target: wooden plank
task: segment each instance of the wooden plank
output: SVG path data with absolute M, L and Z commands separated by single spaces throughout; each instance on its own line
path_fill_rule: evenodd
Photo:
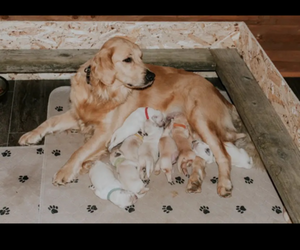
M 282 121 L 265 95 L 250 71 L 236 50 L 237 49 L 212 49 L 211 52 L 217 64 L 216 69 L 217 73 L 228 92 L 240 115 L 256 147 L 267 170 L 288 212 L 293 223 L 300 223 L 300 170 L 299 166 L 300 160 L 300 152 L 296 145 L 293 141 Z
M 300 61 L 296 62 L 292 62 L 278 61 L 273 61 L 273 62 L 275 66 L 280 72 L 283 77 L 300 77 Z
M 65 50 L 59 49 L 55 49 L 51 50 L 0 50 L 0 73 L 49 73 L 68 73 L 76 72 L 79 66 L 94 56 L 99 51 L 96 49 Z M 183 68 L 190 71 L 197 71 L 200 69 L 204 71 L 211 71 L 215 70 L 215 63 L 209 50 L 200 48 L 201 49 L 142 49 L 143 53 L 143 59 L 145 63 L 155 64 L 163 66 L 169 66 L 177 68 Z
M 266 54 L 271 58 L 272 58 L 272 61 L 277 61 L 294 62 L 300 62 L 300 51 L 294 50 L 287 50 L 289 51 L 283 50 L 265 50 Z
M 0 15 L 0 20 L 11 21 L 75 21 L 206 21 L 210 22 L 219 21 L 227 21 L 236 22 L 244 21 L 247 25 L 251 24 L 255 24 L 259 25 L 266 24 L 295 25 L 299 24 L 300 20 L 300 15 L 271 15 L 267 16 L 263 15 Z

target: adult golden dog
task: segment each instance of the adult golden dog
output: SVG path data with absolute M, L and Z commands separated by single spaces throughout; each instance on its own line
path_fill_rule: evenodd
M 63 167 L 53 176 L 53 185 L 63 185 L 73 180 L 79 173 L 84 163 L 89 160 L 98 158 L 107 151 L 107 145 L 114 131 L 121 126 L 128 115 L 139 107 L 150 107 L 160 110 L 166 115 L 172 112 L 183 112 L 187 118 L 192 130 L 199 135 L 201 139 L 209 145 L 215 157 L 219 172 L 217 188 L 217 193 L 223 197 L 231 197 L 232 187 L 230 174 L 231 170 L 230 157 L 226 151 L 223 142 L 236 140 L 236 131 L 233 122 L 237 115 L 235 107 L 227 101 L 211 83 L 199 75 L 180 69 L 144 64 L 142 60 L 142 53 L 139 46 L 124 38 L 114 37 L 105 42 L 97 54 L 81 66 L 77 72 L 71 79 L 71 89 L 70 96 L 71 106 L 68 112 L 50 118 L 33 130 L 23 135 L 19 140 L 19 145 L 26 145 L 35 144 L 47 134 L 72 129 L 80 129 L 82 133 L 92 132 L 91 138 L 85 144 L 75 151 Z

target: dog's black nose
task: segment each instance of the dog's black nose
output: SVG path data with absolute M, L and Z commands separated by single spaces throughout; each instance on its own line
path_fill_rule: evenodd
M 155 78 L 155 74 L 152 72 L 148 70 L 147 69 L 145 78 L 147 82 L 153 81 Z

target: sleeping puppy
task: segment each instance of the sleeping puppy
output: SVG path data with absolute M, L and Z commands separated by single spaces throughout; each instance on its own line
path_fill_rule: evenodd
M 185 176 L 189 176 L 187 168 L 192 165 L 194 159 L 195 159 L 196 155 L 192 149 L 191 145 L 193 139 L 190 127 L 186 118 L 184 114 L 182 113 L 177 112 L 177 113 L 168 114 L 167 119 L 172 119 L 173 117 L 172 137 L 174 140 L 177 146 L 179 154 L 178 161 L 177 163 L 179 172 L 183 173 Z
M 145 186 L 139 175 L 137 163 L 133 161 L 126 159 L 126 158 L 123 153 L 120 149 L 114 149 L 112 153 L 111 151 L 110 157 L 110 161 L 112 165 L 116 168 L 117 176 L 118 179 L 124 188 L 131 191 L 132 192 L 139 198 L 143 197 L 147 192 L 150 189 L 146 187 Z
M 159 150 L 158 149 L 159 141 L 163 132 L 163 127 L 158 125 L 158 124 L 150 119 L 147 119 L 144 123 L 143 130 L 142 128 L 144 135 L 143 142 L 139 149 L 138 153 L 139 163 L 139 171 L 141 179 L 145 181 L 145 180 L 149 179 L 151 174 L 158 159 Z
M 249 157 L 248 153 L 242 148 L 240 148 L 236 147 L 233 143 L 229 142 L 224 142 L 224 145 L 227 152 L 230 155 L 231 159 L 231 164 L 232 166 L 244 168 L 249 169 L 253 167 L 253 162 L 252 157 Z M 210 163 L 215 162 L 215 159 L 208 145 L 201 140 L 199 139 L 193 141 L 192 144 L 193 151 L 197 154 L 196 155 L 202 158 L 207 162 L 205 163 Z
M 136 133 L 143 128 L 143 125 L 146 120 L 150 119 L 155 122 L 159 127 L 164 126 L 165 121 L 163 113 L 161 111 L 148 107 L 141 107 L 132 112 L 125 120 L 122 125 L 122 126 L 117 129 L 113 134 L 109 143 L 108 150 L 110 153 L 113 147 L 114 147 L 123 141 L 127 137 Z
M 138 133 L 129 136 L 124 140 L 119 148 L 122 152 L 125 158 L 127 159 L 135 162 L 138 163 L 138 153 L 139 149 L 143 142 L 143 136 L 141 131 L 138 132 Z
M 122 208 L 133 205 L 137 201 L 138 197 L 131 191 L 124 189 L 119 180 L 115 178 L 113 171 L 109 165 L 101 161 L 97 160 L 91 164 L 89 172 L 89 176 L 92 183 L 92 188 L 97 196 L 102 199 L 111 201 L 114 204 Z
M 178 156 L 179 154 L 178 149 L 174 140 L 171 135 L 171 133 L 174 121 L 171 119 L 168 124 L 166 124 L 165 128 L 161 137 L 159 141 L 159 158 L 155 166 L 155 172 L 153 172 L 157 175 L 159 174 L 161 170 L 166 174 L 167 180 L 171 185 L 175 183 L 174 182 L 172 176 L 173 171 L 173 167 L 177 162 Z

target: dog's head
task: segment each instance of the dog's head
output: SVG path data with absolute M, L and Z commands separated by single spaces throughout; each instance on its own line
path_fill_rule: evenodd
M 200 157 L 206 161 L 206 163 L 210 163 L 214 162 L 214 156 L 208 145 L 201 140 L 193 140 L 192 143 L 192 148 L 196 155 Z
M 149 110 L 150 118 L 158 127 L 164 127 L 165 125 L 165 121 L 166 121 L 164 116 L 162 112 L 158 110 L 154 109 L 151 109 Z
M 128 190 L 123 189 L 119 189 L 111 193 L 109 200 L 121 208 L 125 208 L 134 204 L 138 199 L 137 195 L 136 195 L 132 192 Z
M 115 147 L 116 148 L 113 148 L 110 154 L 109 158 L 112 165 L 115 166 L 117 162 L 118 159 L 120 158 L 124 158 L 124 154 L 123 153 L 120 149 Z
M 155 77 L 154 73 L 148 70 L 142 60 L 142 52 L 139 47 L 139 46 L 127 39 L 120 37 L 113 37 L 103 44 L 102 48 L 99 51 L 91 61 L 91 68 L 90 79 L 92 84 L 96 84 L 100 82 L 106 85 L 111 85 L 115 83 L 123 84 L 125 86 L 132 89 L 139 89 L 144 88 L 150 86 L 153 82 Z

